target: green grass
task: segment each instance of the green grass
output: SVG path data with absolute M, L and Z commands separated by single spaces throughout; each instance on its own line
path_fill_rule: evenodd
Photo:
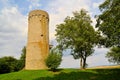
M 25 70 L 17 72 L 10 73 L 4 74 L 0 74 L 0 80 L 120 80 L 119 75 L 120 77 L 120 70 L 119 68 L 117 69 L 88 69 L 84 70 L 74 69 L 60 69 L 56 72 L 54 72 L 47 70 Z

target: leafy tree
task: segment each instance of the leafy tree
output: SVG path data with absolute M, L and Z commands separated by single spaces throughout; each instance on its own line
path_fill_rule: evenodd
M 107 57 L 109 62 L 120 64 L 120 47 L 112 47 L 108 53 L 107 53 L 106 57 Z
M 25 45 L 22 49 L 21 57 L 20 58 L 16 63 L 17 66 L 16 69 L 18 71 L 24 68 L 25 67 L 25 63 L 26 53 L 26 48 Z
M 78 58 L 82 59 L 80 61 L 81 68 L 85 68 L 86 62 L 86 58 L 92 54 L 94 50 L 93 49 L 94 45 L 98 43 L 99 36 L 98 32 L 96 32 L 91 24 L 92 22 L 89 15 L 88 15 L 86 10 L 83 9 L 78 12 L 76 11 L 77 12 L 73 12 L 73 17 L 69 17 L 69 16 L 65 18 L 64 23 L 62 23 L 58 25 L 57 26 L 56 33 L 57 31 L 56 35 L 56 39 L 58 43 L 58 47 L 61 51 L 67 49 L 71 49 L 71 53 L 75 59 L 80 59 Z
M 119 53 L 120 55 L 120 52 L 117 51 L 120 51 L 120 11 L 119 13 L 120 9 L 120 0 L 105 0 L 99 7 L 100 11 L 101 9 L 102 14 L 98 15 L 97 18 L 97 22 L 96 26 L 98 29 L 98 30 L 102 32 L 103 36 L 103 38 L 101 40 L 101 44 L 106 46 L 107 47 L 114 47 L 112 48 L 111 48 L 110 52 L 106 53 L 108 54 L 106 55 L 109 61 L 115 63 L 119 63 L 119 59 L 118 58 L 120 57 Z
M 11 72 L 10 71 L 10 66 L 5 62 L 7 61 L 5 61 L 0 58 L 0 74 L 7 73 Z
M 0 58 L 0 73 L 6 73 L 11 72 L 18 71 L 24 68 L 25 64 L 25 58 L 26 52 L 26 48 L 25 46 L 22 50 L 22 53 L 20 58 L 18 61 L 16 58 L 9 56 L 7 56 Z
M 24 46 L 22 50 L 22 54 L 21 55 L 19 63 L 20 62 L 19 64 L 22 64 L 19 66 L 21 70 L 22 69 L 25 67 L 25 63 L 26 53 L 26 46 Z
M 106 47 L 119 46 L 120 46 L 120 11 L 119 13 L 120 9 L 120 0 L 105 0 L 99 7 L 100 11 L 101 9 L 102 14 L 98 15 L 97 18 L 97 22 L 96 26 L 98 29 L 98 30 L 102 32 L 104 38 L 102 40 L 102 44 L 106 46 Z
M 17 59 L 13 57 L 9 56 L 8 57 L 4 57 L 0 58 L 0 73 L 4 73 L 16 71 L 15 67 L 17 67 L 16 63 L 17 61 Z
M 52 70 L 53 71 L 57 70 L 56 69 L 60 64 L 62 60 L 62 56 L 61 55 L 57 50 L 53 49 L 51 49 L 50 53 L 47 58 L 45 62 L 46 62 L 46 66 Z

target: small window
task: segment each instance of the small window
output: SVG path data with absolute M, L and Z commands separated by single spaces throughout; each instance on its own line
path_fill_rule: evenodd
M 41 37 L 43 37 L 43 34 L 41 34 Z

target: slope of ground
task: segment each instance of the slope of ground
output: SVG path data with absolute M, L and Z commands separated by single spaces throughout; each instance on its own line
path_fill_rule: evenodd
M 4 74 L 0 74 L 0 80 L 120 80 L 119 76 L 120 74 L 120 68 L 116 68 L 112 69 L 88 69 L 84 70 L 76 69 L 60 69 L 56 72 L 54 72 L 47 70 L 25 70 L 17 72 L 10 73 Z

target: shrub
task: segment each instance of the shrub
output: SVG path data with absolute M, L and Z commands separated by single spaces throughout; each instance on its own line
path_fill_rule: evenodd
M 53 71 L 57 70 L 56 69 L 56 67 L 57 69 L 60 64 L 62 60 L 62 55 L 53 49 L 53 50 L 50 51 L 50 53 L 47 58 L 45 62 L 46 62 L 46 66 L 52 70 Z
M 9 73 L 11 69 L 9 65 L 3 60 L 0 59 L 0 74 L 7 73 Z
M 7 56 L 9 57 L 4 57 L 0 58 L 0 73 L 6 73 L 15 71 L 15 67 L 18 67 L 16 65 L 17 59 L 13 58 L 15 57 Z

